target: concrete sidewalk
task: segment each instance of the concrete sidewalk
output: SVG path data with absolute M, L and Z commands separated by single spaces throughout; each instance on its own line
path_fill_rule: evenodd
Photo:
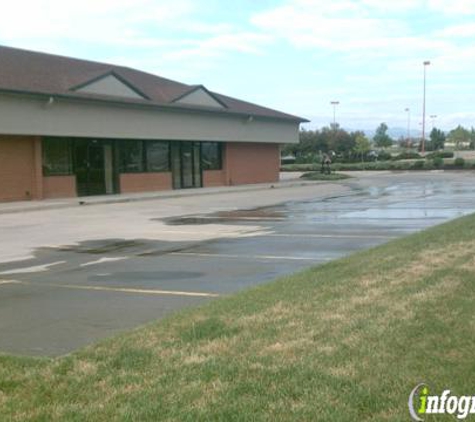
M 52 209 L 70 208 L 90 205 L 113 204 L 174 198 L 197 196 L 214 195 L 228 193 L 287 188 L 326 183 L 321 181 L 306 181 L 299 179 L 300 173 L 288 175 L 287 173 L 279 182 L 272 183 L 252 184 L 236 186 L 211 187 L 207 188 L 196 188 L 165 191 L 160 191 L 124 194 L 104 195 L 83 197 L 48 199 L 36 201 L 21 201 L 0 203 L 0 214 L 47 210 Z

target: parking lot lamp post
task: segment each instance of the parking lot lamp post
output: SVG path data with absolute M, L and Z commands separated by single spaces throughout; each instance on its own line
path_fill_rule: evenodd
M 423 84 L 423 109 L 422 130 L 421 152 L 423 155 L 425 151 L 425 124 L 426 102 L 426 69 L 429 64 L 430 66 L 430 61 L 424 61 L 423 64 L 424 73 Z
M 410 108 L 405 108 L 405 110 L 407 113 L 407 147 L 411 146 L 410 145 Z
M 333 107 L 333 126 L 336 131 L 336 106 L 339 105 L 339 101 L 331 101 L 330 103 Z

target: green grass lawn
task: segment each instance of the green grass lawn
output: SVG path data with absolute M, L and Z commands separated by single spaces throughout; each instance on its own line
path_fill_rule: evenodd
M 440 393 L 445 387 L 459 395 L 474 395 L 475 351 L 475 216 L 469 216 L 409 237 L 224 298 L 110 339 L 63 358 L 45 359 L 0 356 L 0 421 L 107 421 L 111 420 L 138 421 L 401 421 L 409 420 L 407 405 L 409 393 L 420 381 L 429 383 L 433 391 Z M 454 416 L 437 416 L 425 420 L 455 420 Z

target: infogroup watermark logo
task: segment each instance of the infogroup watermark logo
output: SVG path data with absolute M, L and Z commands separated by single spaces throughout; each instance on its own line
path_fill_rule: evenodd
M 408 403 L 409 411 L 412 419 L 417 422 L 424 422 L 423 416 L 431 414 L 444 414 L 455 415 L 457 419 L 462 420 L 466 419 L 470 415 L 475 414 L 475 396 L 460 396 L 452 395 L 450 390 L 445 390 L 439 395 L 430 395 L 430 390 L 428 384 L 422 383 L 414 388 L 410 394 Z

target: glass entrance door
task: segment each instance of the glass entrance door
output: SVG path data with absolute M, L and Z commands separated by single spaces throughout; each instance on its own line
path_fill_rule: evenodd
M 194 187 L 193 172 L 193 146 L 191 142 L 183 142 L 181 145 L 181 161 L 182 181 L 181 188 L 190 188 Z
M 76 177 L 77 192 L 79 196 L 100 195 L 114 192 L 114 180 L 112 150 L 112 145 L 103 141 L 86 139 L 76 139 L 74 145 L 74 170 Z
M 182 141 L 177 142 L 172 142 L 171 152 L 172 164 L 173 185 L 174 189 L 185 188 L 201 187 L 202 183 L 201 174 L 201 165 L 200 142 Z

